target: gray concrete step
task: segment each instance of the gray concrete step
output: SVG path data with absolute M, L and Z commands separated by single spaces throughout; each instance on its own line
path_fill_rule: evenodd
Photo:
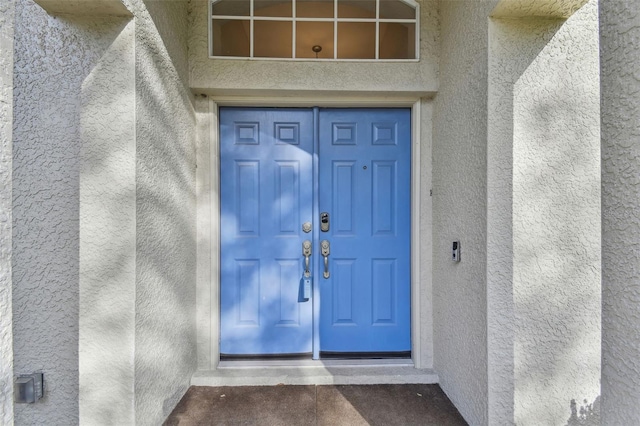
M 191 385 L 196 386 L 259 386 L 292 385 L 350 385 L 387 384 L 438 384 L 438 376 L 432 369 L 415 369 L 411 360 L 346 360 L 326 361 L 302 360 L 300 361 L 244 361 L 220 362 L 216 370 L 204 371 L 198 371 L 192 376 Z

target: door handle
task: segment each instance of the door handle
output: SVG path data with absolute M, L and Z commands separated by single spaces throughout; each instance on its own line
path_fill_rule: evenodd
M 330 244 L 328 240 L 323 240 L 321 243 L 321 253 L 324 259 L 324 268 L 323 277 L 327 280 L 330 276 L 328 262 L 328 257 L 330 253 Z
M 310 257 L 312 253 L 312 245 L 311 241 L 307 240 L 305 240 L 302 244 L 302 252 L 305 259 L 305 263 L 304 276 L 306 277 L 310 277 Z

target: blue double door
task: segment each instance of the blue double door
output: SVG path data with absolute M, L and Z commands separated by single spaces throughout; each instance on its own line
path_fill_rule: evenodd
M 318 357 L 405 355 L 410 354 L 410 218 L 411 134 L 410 109 L 318 109 L 221 108 L 219 113 L 221 181 L 221 307 L 220 352 L 223 357 L 311 355 Z

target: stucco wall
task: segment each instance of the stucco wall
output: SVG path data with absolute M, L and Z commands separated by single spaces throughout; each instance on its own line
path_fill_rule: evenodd
M 421 6 L 421 30 L 420 61 L 405 63 L 329 62 L 299 61 L 213 60 L 208 58 L 208 2 L 204 0 L 193 0 L 192 4 L 189 58 L 190 81 L 191 87 L 199 93 L 219 94 L 236 93 L 263 90 L 275 92 L 285 90 L 300 92 L 305 91 L 345 91 L 365 93 L 370 91 L 385 92 L 383 91 L 432 92 L 437 91 L 438 66 L 438 31 L 437 0 L 418 0 Z M 282 70 L 286 63 L 286 71 Z
M 640 300 L 640 213 L 640 88 L 638 73 L 640 66 L 640 16 L 637 2 L 629 0 L 602 0 L 600 7 L 601 39 L 602 149 L 603 274 L 602 341 L 602 425 L 637 424 L 640 420 L 640 331 L 640 312 L 638 308 Z
M 160 424 L 185 392 L 195 365 L 195 162 L 193 105 L 186 83 L 187 2 L 153 2 L 150 13 L 142 2 L 133 0 L 127 5 L 136 18 L 95 17 L 51 16 L 30 0 L 16 1 L 13 194 L 14 345 L 15 373 L 44 370 L 46 387 L 45 398 L 37 404 L 15 406 L 16 424 L 78 424 L 80 410 L 83 423 Z
M 196 370 L 195 284 L 196 280 L 195 141 L 195 116 L 192 97 L 185 84 L 186 68 L 183 62 L 173 63 L 187 57 L 187 2 L 148 1 L 144 3 L 132 1 L 129 7 L 136 17 L 136 178 L 137 203 L 136 226 L 135 389 L 136 425 L 159 425 L 173 409 L 188 387 L 191 375 Z
M 514 296 L 516 319 L 515 366 L 515 421 L 520 425 L 563 424 L 570 418 L 572 399 L 580 406 L 593 403 L 600 394 L 600 317 L 601 295 L 600 214 L 600 146 L 597 1 L 591 1 L 561 26 L 515 83 L 513 90 L 514 104 L 513 185 Z M 548 23 L 524 30 L 529 33 L 550 28 Z
M 12 269 L 11 265 L 12 251 L 12 137 L 13 115 L 13 43 L 14 29 L 13 22 L 15 9 L 13 0 L 0 0 L 0 424 L 8 425 L 12 424 L 13 418 L 13 357 L 12 306 Z
M 490 423 L 545 424 L 573 424 L 572 404 L 578 409 L 594 403 L 600 394 L 600 262 L 599 91 L 597 1 L 591 1 L 567 20 L 532 18 L 497 18 L 491 21 L 489 80 L 489 148 L 488 165 L 489 187 L 489 243 L 488 250 L 490 394 L 501 391 L 490 403 Z M 499 359 L 510 353 L 514 357 L 510 365 Z M 511 252 L 511 273 L 495 266 L 509 264 Z
M 15 35 L 13 166 L 13 254 L 14 372 L 18 374 L 42 370 L 45 375 L 45 398 L 37 404 L 15 406 L 16 424 L 74 424 L 78 422 L 79 253 L 79 205 L 81 126 L 81 97 L 83 84 L 122 27 L 121 19 L 86 19 L 53 17 L 29 0 L 17 0 L 16 4 Z
M 433 257 L 434 261 L 433 280 L 435 370 L 439 373 L 441 386 L 468 422 L 472 424 L 487 424 L 487 342 L 486 259 L 485 254 L 487 237 L 485 215 L 486 208 L 487 102 L 487 18 L 496 1 L 440 1 L 441 47 L 440 88 L 435 100 L 433 150 Z M 461 263 L 451 262 L 451 247 L 454 240 L 461 242 Z
M 488 113 L 487 185 L 487 280 L 488 356 L 489 420 L 498 423 L 512 423 L 514 414 L 514 342 L 515 336 L 513 296 L 513 239 L 512 228 L 513 216 L 512 212 L 513 194 L 513 118 L 512 73 L 504 72 L 502 66 L 515 65 L 508 52 L 504 53 L 491 42 L 495 39 L 495 26 L 489 24 L 490 42 L 492 51 L 489 66 L 490 91 L 488 95 Z
M 147 46 L 148 49 L 161 49 L 156 52 L 162 56 L 166 56 L 165 61 L 170 61 L 173 69 L 172 74 L 176 74 L 184 87 L 188 87 L 189 73 L 187 41 L 188 43 L 189 32 L 187 28 L 189 7 L 190 0 L 175 0 L 169 1 L 147 0 L 142 0 L 143 4 L 147 11 L 148 17 L 152 19 L 147 24 L 152 23 L 159 37 L 154 44 Z M 130 0 L 126 2 L 132 4 L 135 2 Z M 197 2 L 202 0 L 193 0 Z
M 442 45 L 440 89 L 436 98 L 434 129 L 434 294 L 435 366 L 443 388 L 470 424 L 566 424 L 570 419 L 572 398 L 579 406 L 593 403 L 599 393 L 599 219 L 598 134 L 597 3 L 592 1 L 567 21 L 541 18 L 525 20 L 502 19 L 488 23 L 497 1 L 441 1 Z M 577 9 L 586 2 L 535 3 L 556 18 L 564 11 Z M 450 261 L 451 241 L 461 240 L 461 261 L 458 265 Z
M 136 202 L 135 171 L 135 101 L 134 22 L 127 18 L 113 20 L 119 31 L 82 84 L 81 96 L 80 131 L 80 273 L 79 366 L 80 378 L 79 412 L 81 424 L 132 424 L 134 419 L 133 360 L 135 347 L 134 322 L 135 318 Z

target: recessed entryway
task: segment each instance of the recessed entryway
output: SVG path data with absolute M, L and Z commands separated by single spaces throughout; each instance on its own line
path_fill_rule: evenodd
M 370 96 L 365 97 L 335 97 L 293 98 L 287 97 L 273 98 L 219 97 L 215 99 L 201 98 L 196 99 L 196 107 L 199 112 L 198 139 L 198 164 L 197 173 L 198 189 L 198 372 L 193 376 L 192 385 L 206 376 L 207 384 L 212 385 L 220 380 L 226 384 L 219 368 L 220 361 L 221 323 L 221 271 L 222 267 L 221 248 L 222 241 L 221 212 L 221 153 L 220 114 L 226 107 L 256 108 L 279 109 L 331 109 L 398 109 L 410 112 L 410 224 L 410 326 L 411 358 L 402 360 L 420 377 L 418 383 L 435 383 L 438 379 L 433 370 L 433 358 L 431 290 L 431 199 L 429 195 L 431 162 L 431 135 L 432 105 L 430 100 L 411 97 Z M 310 262 L 319 269 L 313 271 L 313 277 L 323 279 L 321 250 L 315 244 Z M 376 383 L 385 383 L 389 376 L 384 368 L 372 376 Z M 345 383 L 363 383 L 357 373 L 345 377 Z M 332 251 L 328 260 L 330 270 L 334 265 L 336 252 Z M 315 336 L 319 335 L 319 323 L 314 317 L 313 332 Z M 304 262 L 301 245 L 297 250 L 298 262 Z M 288 365 L 295 369 L 297 363 L 288 359 Z M 321 213 L 319 207 L 315 207 L 314 216 Z M 323 240 L 318 238 L 312 243 L 319 244 Z M 314 308 L 314 316 L 320 310 Z M 316 226 L 319 218 L 315 216 Z

